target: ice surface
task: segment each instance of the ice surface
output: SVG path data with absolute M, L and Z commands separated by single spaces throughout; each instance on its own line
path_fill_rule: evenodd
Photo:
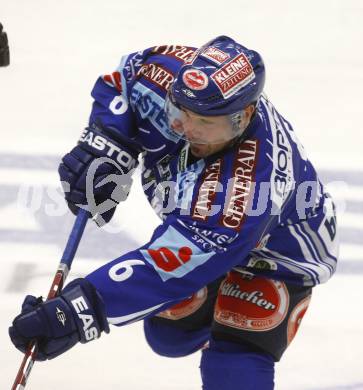
M 60 156 L 73 146 L 87 120 L 91 101 L 89 93 L 97 75 L 114 70 L 122 54 L 158 44 L 184 44 L 198 46 L 216 35 L 226 34 L 263 54 L 267 67 L 266 92 L 277 107 L 293 124 L 311 159 L 318 167 L 339 203 L 342 244 L 339 271 L 330 282 L 315 289 L 312 302 L 296 338 L 277 367 L 276 390 L 320 390 L 363 389 L 362 353 L 363 347 L 363 258 L 362 254 L 363 214 L 362 92 L 363 88 L 363 53 L 360 48 L 363 35 L 363 3 L 358 0 L 330 0 L 295 2 L 283 0 L 253 2 L 242 0 L 219 3 L 186 0 L 178 4 L 162 1 L 40 0 L 0 0 L 0 20 L 9 36 L 11 55 L 11 67 L 0 69 L 0 243 L 1 265 L 0 301 L 0 389 L 10 389 L 22 357 L 11 345 L 7 335 L 7 326 L 18 310 L 25 293 L 46 294 L 73 219 L 59 204 L 58 180 L 55 168 Z M 201 388 L 199 376 L 199 353 L 184 359 L 166 359 L 151 353 L 144 340 L 140 323 L 115 329 L 100 341 L 77 347 L 56 360 L 35 365 L 27 389 L 45 389 L 196 390 Z M 136 186 L 127 204 L 119 208 L 115 223 L 103 231 L 88 225 L 71 273 L 72 277 L 84 275 L 102 263 L 145 242 L 158 222 L 142 196 L 140 186 Z

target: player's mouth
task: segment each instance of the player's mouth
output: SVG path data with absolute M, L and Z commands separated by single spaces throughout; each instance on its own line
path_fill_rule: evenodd
M 209 152 L 209 149 L 208 145 L 190 143 L 190 149 L 192 153 L 195 157 L 204 157 L 208 156 Z

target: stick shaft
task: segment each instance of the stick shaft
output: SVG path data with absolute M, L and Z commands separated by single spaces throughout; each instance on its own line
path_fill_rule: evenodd
M 64 251 L 57 271 L 55 275 L 47 297 L 47 300 L 54 298 L 60 293 L 66 279 L 83 233 L 88 219 L 89 214 L 86 210 L 80 209 L 70 234 Z M 20 390 L 24 389 L 34 363 L 37 352 L 37 343 L 33 341 L 29 344 L 11 390 Z

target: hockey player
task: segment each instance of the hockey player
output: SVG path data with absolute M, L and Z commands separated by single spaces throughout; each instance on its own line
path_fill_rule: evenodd
M 46 302 L 27 295 L 20 314 L 14 320 L 9 334 L 15 346 L 23 352 L 31 338 L 39 341 L 38 360 L 53 359 L 79 342 L 86 343 L 109 331 L 109 324 L 120 326 L 143 319 L 146 339 L 155 352 L 164 356 L 179 357 L 201 350 L 201 374 L 204 390 L 269 389 L 274 388 L 274 366 L 294 337 L 308 306 L 313 286 L 328 280 L 335 271 L 338 250 L 336 221 L 333 202 L 322 186 L 291 125 L 274 107 L 264 94 L 265 68 L 261 55 L 222 35 L 198 49 L 182 46 L 158 46 L 123 57 L 115 73 L 98 78 L 92 93 L 94 102 L 88 125 L 75 148 L 65 155 L 59 168 L 61 180 L 69 184 L 65 196 L 71 210 L 76 213 L 82 205 L 88 205 L 100 225 L 110 221 L 118 203 L 127 197 L 132 174 L 140 159 L 143 164 L 142 180 L 145 194 L 162 221 L 150 241 L 143 246 L 108 263 L 85 277 L 68 283 L 59 297 Z

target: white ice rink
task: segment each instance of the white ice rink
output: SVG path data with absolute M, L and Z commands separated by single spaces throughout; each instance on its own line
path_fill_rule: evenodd
M 332 280 L 314 290 L 313 300 L 296 338 L 277 367 L 276 390 L 363 390 L 363 133 L 363 0 L 262 0 L 258 1 L 232 0 L 220 2 L 186 0 L 177 4 L 171 1 L 61 0 L 0 0 L 0 20 L 9 36 L 11 52 L 11 66 L 0 70 L 0 383 L 0 390 L 10 389 L 23 356 L 12 347 L 6 330 L 18 310 L 25 294 L 46 295 L 73 219 L 66 211 L 59 194 L 56 169 L 59 158 L 73 146 L 87 121 L 91 100 L 89 94 L 97 75 L 114 70 L 122 54 L 155 45 L 180 44 L 199 46 L 216 35 L 226 34 L 263 54 L 267 68 L 266 92 L 279 111 L 292 122 L 309 155 L 338 201 L 342 240 L 339 270 Z M 47 390 L 99 389 L 136 390 L 196 390 L 201 388 L 199 376 L 199 353 L 187 358 L 169 359 L 158 357 L 149 350 L 143 338 L 141 323 L 122 328 L 113 328 L 110 334 L 93 343 L 77 347 L 55 360 L 35 365 L 26 389 Z M 134 187 L 129 202 L 118 209 L 116 222 L 102 232 L 89 223 L 71 272 L 72 277 L 84 275 L 101 264 L 145 242 L 158 222 L 143 198 L 140 185 Z

